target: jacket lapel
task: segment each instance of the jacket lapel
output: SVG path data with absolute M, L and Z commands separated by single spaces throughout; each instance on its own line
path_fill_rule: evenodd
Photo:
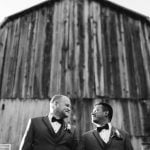
M 57 137 L 57 142 L 61 141 L 65 134 L 65 123 L 63 123 L 61 128 L 56 135 Z
M 105 146 L 105 144 L 101 138 L 97 130 L 95 130 L 94 129 L 93 134 L 99 143 L 102 148 L 106 147 Z
M 43 116 L 43 121 L 44 123 L 47 127 L 50 133 L 50 135 L 53 135 L 53 139 L 52 137 L 53 141 L 58 142 L 61 140 L 62 140 L 63 136 L 64 138 L 65 132 L 65 123 L 63 123 L 61 128 L 60 129 L 57 133 L 55 133 L 52 127 L 48 118 L 48 116 L 44 117 Z
M 113 137 L 116 131 L 116 130 L 117 129 L 112 126 L 110 137 L 110 138 Z
M 107 144 L 110 145 L 112 141 L 116 131 L 116 127 L 115 129 L 112 125 L 112 127 L 109 140 Z
M 50 133 L 54 135 L 55 133 L 52 127 L 48 118 L 48 116 L 44 116 L 46 117 L 43 117 L 43 121 L 44 123 L 47 127 Z

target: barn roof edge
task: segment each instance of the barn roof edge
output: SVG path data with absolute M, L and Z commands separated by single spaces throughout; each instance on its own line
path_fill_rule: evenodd
M 136 19 L 140 19 L 140 20 L 144 21 L 150 25 L 150 17 L 147 16 L 133 10 L 129 9 L 125 7 L 110 1 L 106 0 L 88 0 L 91 1 L 96 1 L 100 3 L 104 6 L 109 7 L 113 9 L 122 13 L 123 13 L 127 14 Z M 1 28 L 8 22 L 15 19 L 16 18 L 22 15 L 30 12 L 34 10 L 36 10 L 42 7 L 49 5 L 51 5 L 56 2 L 56 1 L 56 0 L 45 0 L 47 1 L 45 1 L 33 6 L 21 11 L 9 16 L 4 18 L 4 19 L 0 24 L 0 28 Z M 57 2 L 60 1 L 62 0 L 57 0 L 58 1 Z

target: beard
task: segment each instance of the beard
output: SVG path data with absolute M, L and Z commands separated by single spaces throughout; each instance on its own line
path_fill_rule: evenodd
M 71 113 L 64 110 L 59 112 L 61 118 L 66 119 L 64 118 L 69 118 L 70 114 Z

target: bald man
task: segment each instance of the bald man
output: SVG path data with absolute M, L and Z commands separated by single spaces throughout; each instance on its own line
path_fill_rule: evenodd
M 20 145 L 20 149 L 18 150 L 75 150 L 77 146 L 77 138 L 75 129 L 65 122 L 65 119 L 69 117 L 70 116 L 71 108 L 71 104 L 70 100 L 67 96 L 63 95 L 56 95 L 54 96 L 53 96 L 50 102 L 50 111 L 48 116 L 33 118 L 29 120 L 26 130 L 21 143 Z

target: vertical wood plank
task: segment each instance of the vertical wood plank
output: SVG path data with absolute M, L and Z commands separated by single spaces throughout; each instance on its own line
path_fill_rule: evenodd
M 98 62 L 97 66 L 99 82 L 99 92 L 95 94 L 97 94 L 100 93 L 98 94 L 102 96 L 106 95 L 104 93 L 104 85 L 105 87 L 104 82 L 104 64 L 103 64 L 104 62 L 103 57 L 102 42 L 102 30 L 101 23 L 102 25 L 101 18 L 101 6 L 97 4 L 96 8 L 97 10 L 96 21 L 97 19 L 97 45 L 98 49 L 97 54 L 97 64 Z
M 83 1 L 79 1 L 81 2 L 77 3 L 78 7 L 78 12 L 77 10 L 78 16 L 78 24 L 79 22 L 78 27 L 78 38 L 79 42 L 78 40 L 80 47 L 79 52 L 79 56 L 78 60 L 79 64 L 78 62 L 79 68 L 78 66 L 79 72 L 79 82 L 80 96 L 83 97 L 84 85 L 84 56 L 85 52 L 84 49 L 84 45 L 82 41 L 83 41 L 84 37 L 84 31 L 83 16 L 83 12 L 84 8 Z
M 36 34 L 37 38 L 36 45 L 35 62 L 35 67 L 34 65 L 35 69 L 34 82 L 34 97 L 39 97 L 43 98 L 42 87 L 42 79 L 43 65 L 42 67 L 43 63 L 43 53 L 45 38 L 45 34 L 46 22 L 47 22 L 46 18 L 47 12 L 46 14 L 46 9 L 41 9 L 39 12 L 37 30 L 37 36 Z
M 20 19 L 16 19 L 18 20 L 14 21 L 14 30 L 13 39 L 14 37 L 13 41 L 12 46 L 10 53 L 11 56 L 10 61 L 9 69 L 8 74 L 8 95 L 9 97 L 13 97 L 13 90 L 15 81 L 16 71 L 17 62 L 18 56 L 19 47 L 20 33 Z
M 83 96 L 85 97 L 89 97 L 89 72 L 88 68 L 89 70 L 88 66 L 89 56 L 88 57 L 89 52 L 88 54 L 89 48 L 89 37 L 88 33 L 89 29 L 88 23 L 89 15 L 89 5 L 88 1 L 85 0 L 83 6 L 84 4 L 83 14 L 83 18 L 84 34 L 84 41 L 83 39 L 84 47 L 84 51 L 85 49 L 84 56 L 84 70 L 83 74 L 84 80 L 84 89 L 83 93 L 84 91 Z
M 129 85 L 130 97 L 136 97 L 137 93 L 137 87 L 136 83 L 135 74 L 136 71 L 134 67 L 133 51 L 133 42 L 131 32 L 130 24 L 132 20 L 132 19 L 126 16 L 124 16 L 123 19 L 124 29 L 125 43 L 126 55 L 127 63 L 128 75 L 129 79 L 128 81 Z
M 53 40 L 52 51 L 51 68 L 50 82 L 49 95 L 50 97 L 55 94 L 60 93 L 61 81 L 61 64 L 60 64 L 62 60 L 61 59 L 62 52 L 63 32 L 64 32 L 62 27 L 62 23 L 63 15 L 64 15 L 62 10 L 63 6 L 62 7 L 63 3 L 64 2 L 60 2 L 55 4 L 53 22 Z
M 73 15 L 74 9 L 74 2 L 72 1 L 67 0 L 65 6 L 67 7 L 64 7 L 65 11 L 64 24 L 65 32 L 64 30 L 65 34 L 64 32 L 65 35 L 64 40 L 64 46 L 63 50 L 66 51 L 66 68 L 65 85 L 66 85 L 64 88 L 62 83 L 61 88 L 61 89 L 65 88 L 65 92 L 63 93 L 66 93 L 68 95 L 72 95 L 73 93 L 73 84 L 72 80 L 73 72 L 72 74 L 73 70 L 73 60 L 74 62 L 73 55 L 74 55 L 73 52 L 73 34 L 74 34 L 72 30 L 73 30 L 73 22 L 74 24 L 73 20 L 74 14 Z
M 95 97 L 95 92 L 96 92 L 98 87 L 96 86 L 98 82 L 97 69 L 97 50 L 96 33 L 97 24 L 95 16 L 96 13 L 98 13 L 94 11 L 96 11 L 95 4 L 94 2 L 91 2 L 89 8 L 89 17 L 88 21 L 89 29 L 88 34 L 89 32 L 89 53 L 88 51 L 89 57 L 88 55 L 89 59 L 88 67 L 89 69 L 89 87 L 90 97 Z
M 47 14 L 45 19 L 46 23 L 45 32 L 45 40 L 43 44 L 44 44 L 43 53 L 43 62 L 42 66 L 43 64 L 42 80 L 42 92 L 44 96 L 44 97 L 48 97 L 49 95 L 49 88 L 50 82 L 51 66 L 51 61 L 52 53 L 53 37 L 52 39 L 53 35 L 53 21 L 54 11 L 54 7 L 50 7 L 49 9 L 49 6 L 46 10 Z
M 100 91 L 99 78 L 98 66 L 101 65 L 97 62 L 99 62 L 98 59 L 98 43 L 96 42 L 99 42 L 97 38 L 98 22 L 97 22 L 99 18 L 97 17 L 98 13 L 97 7 L 97 3 L 92 2 L 91 5 L 91 11 L 90 11 L 92 19 L 91 20 L 91 27 L 92 37 L 91 44 L 93 51 L 93 63 L 94 77 L 95 81 L 94 79 L 95 86 L 94 84 L 95 91 L 97 95 L 100 95 Z
M 134 62 L 136 69 L 136 74 L 137 86 L 138 92 L 137 97 L 141 98 L 143 97 L 147 97 L 148 95 L 148 89 L 147 85 L 146 76 L 144 68 L 144 64 L 143 60 L 146 58 L 143 58 L 141 46 L 140 41 L 141 43 L 140 35 L 140 31 L 142 32 L 139 28 L 139 21 L 132 21 L 134 22 L 133 26 L 134 24 L 132 31 L 133 40 L 134 50 L 133 55 L 134 53 L 134 60 L 135 64 Z
M 60 88 L 60 92 L 63 94 L 66 93 L 67 95 L 67 87 L 70 83 L 68 82 L 70 81 L 68 75 L 68 59 L 69 47 L 68 42 L 69 38 L 68 40 L 69 32 L 69 10 L 70 12 L 69 8 L 70 2 L 67 0 L 65 0 L 62 6 L 63 15 L 62 20 L 62 30 L 63 28 L 62 39 L 63 37 L 61 51 L 62 51 L 61 60 L 60 62 L 61 66 Z
M 6 47 L 8 35 L 8 29 L 6 26 L 5 28 L 0 30 L 0 92 L 2 87 L 3 72 L 5 59 Z
M 13 97 L 22 97 L 26 95 L 24 95 L 25 93 L 25 88 L 23 87 L 24 81 L 24 72 L 26 71 L 25 66 L 24 60 L 25 60 L 27 56 L 28 44 L 29 40 L 28 39 L 28 19 L 30 18 L 29 16 L 27 20 L 27 17 L 22 17 L 24 18 L 20 18 L 20 36 L 19 45 L 18 56 L 17 60 L 15 76 L 14 83 L 13 93 Z M 25 77 L 26 79 L 26 76 Z
M 1 93 L 2 97 L 6 97 L 9 96 L 10 93 L 8 91 L 9 85 L 6 83 L 8 83 L 9 69 L 11 57 L 12 46 L 14 38 L 13 36 L 14 34 L 14 26 L 13 22 L 10 22 L 8 26 L 8 37 L 6 45 L 6 52 L 4 66 L 2 82 L 2 86 Z
M 116 23 L 117 16 L 116 12 L 112 11 L 111 11 L 110 15 L 111 17 L 109 26 L 110 30 L 110 34 L 109 38 L 110 42 L 111 47 L 110 45 L 111 61 L 111 69 L 112 75 L 111 73 L 112 79 L 112 93 L 113 93 L 112 95 L 117 98 L 117 97 L 121 97 L 121 84 L 119 79 L 120 79 L 119 61 L 119 57 L 118 52 L 119 51 L 117 43 L 117 30 L 116 25 L 117 27 L 117 21 Z
M 29 98 L 31 95 L 31 88 L 33 88 L 29 85 L 31 85 L 30 80 L 31 82 L 30 77 L 32 69 L 31 71 L 32 54 L 33 52 L 32 48 L 34 39 L 34 35 L 35 31 L 34 32 L 35 22 L 35 13 L 31 13 L 26 19 L 25 17 L 25 29 L 23 33 L 22 32 L 23 39 L 21 47 L 23 51 L 23 55 L 21 55 L 21 65 L 19 72 L 20 70 L 19 74 L 21 71 L 21 78 L 22 94 L 23 99 L 24 97 Z
M 140 41 L 141 51 L 143 63 L 144 65 L 143 64 L 145 74 L 146 76 L 146 83 L 145 83 L 147 86 L 147 93 L 148 95 L 147 94 L 148 98 L 150 94 L 150 62 L 149 58 L 150 54 L 149 51 L 150 53 L 150 47 L 148 39 L 148 29 L 147 31 L 148 26 L 145 25 L 147 24 L 143 24 L 143 26 L 140 21 L 139 23 L 139 31 Z
M 123 17 L 124 16 L 120 15 L 120 25 L 121 39 L 121 43 L 122 55 L 118 58 L 121 60 L 122 64 L 120 67 L 120 68 L 124 68 L 123 69 L 122 75 L 123 74 L 122 80 L 123 78 L 122 85 L 123 86 L 125 87 L 122 89 L 123 97 L 128 97 L 130 96 L 129 83 L 129 79 L 127 65 L 127 54 L 125 44 L 125 37 L 123 21 Z
M 31 35 L 33 39 L 31 44 L 30 47 L 31 45 L 31 56 L 30 65 L 29 80 L 28 86 L 29 86 L 27 90 L 28 90 L 28 95 L 29 93 L 30 97 L 33 97 L 34 95 L 34 83 L 35 79 L 34 81 L 35 69 L 35 63 L 37 48 L 37 37 L 38 39 L 37 34 L 38 24 L 39 16 L 39 12 L 37 11 L 36 10 L 33 14 L 33 19 L 32 17 L 33 25 L 32 35 Z M 23 87 L 25 87 L 25 79 L 24 77 L 24 82 Z
M 78 5 L 77 1 L 75 1 L 74 6 L 74 52 L 75 50 L 74 58 L 75 62 L 73 63 L 75 63 L 74 76 L 74 82 L 73 80 L 74 84 L 74 93 L 75 97 L 80 97 L 81 95 L 80 87 L 79 74 L 79 62 L 80 46 L 80 42 L 78 37 L 79 37 L 78 25 L 79 23 L 78 16 L 79 18 L 78 13 Z
M 108 16 L 108 10 L 104 7 L 102 7 L 101 12 L 101 18 L 102 26 L 101 24 L 102 30 L 101 29 L 102 33 L 102 47 L 104 67 L 104 86 L 105 84 L 104 89 L 104 96 L 108 95 L 109 92 L 110 94 L 110 84 L 111 86 L 110 81 L 110 67 L 108 63 L 108 62 L 110 55 L 108 53 L 109 49 L 108 38 L 107 33 L 109 29 L 108 30 L 107 18 L 108 20 L 107 14 Z

